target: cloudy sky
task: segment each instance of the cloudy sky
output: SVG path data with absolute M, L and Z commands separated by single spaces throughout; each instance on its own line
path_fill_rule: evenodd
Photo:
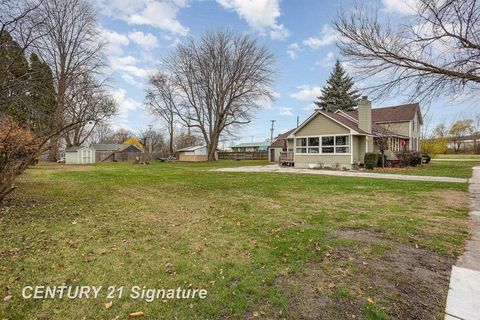
M 335 45 L 337 36 L 330 26 L 331 21 L 340 7 L 348 9 L 353 3 L 348 0 L 339 1 L 327 0 L 96 0 L 102 35 L 109 41 L 108 55 L 113 94 L 119 105 L 119 114 L 111 123 L 116 127 L 123 127 L 137 132 L 151 124 L 160 129 L 161 123 L 144 110 L 143 101 L 147 75 L 159 65 L 159 59 L 166 54 L 179 42 L 189 36 L 198 37 L 202 32 L 220 27 L 229 27 L 239 32 L 252 34 L 271 48 L 276 57 L 278 76 L 273 89 L 278 97 L 273 103 L 263 106 L 252 123 L 240 131 L 236 142 L 262 141 L 270 136 L 270 120 L 276 120 L 275 135 L 295 127 L 297 115 L 303 121 L 312 111 L 312 102 L 319 93 L 327 78 L 336 58 L 342 59 Z M 471 103 L 449 101 L 441 99 L 434 102 L 429 109 L 434 122 L 451 121 L 475 113 L 477 107 Z M 373 0 L 368 4 L 381 10 L 382 14 L 400 17 L 409 15 L 411 11 L 408 6 L 409 0 Z M 373 101 L 373 107 L 387 106 L 407 102 L 403 97 L 395 96 L 382 101 Z

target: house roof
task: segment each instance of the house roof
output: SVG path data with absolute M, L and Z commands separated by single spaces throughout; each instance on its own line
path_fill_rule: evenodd
M 378 108 L 372 109 L 372 135 L 386 134 L 403 138 L 409 138 L 405 136 L 400 135 L 378 124 L 381 123 L 412 121 L 417 113 L 418 114 L 420 123 L 424 123 L 421 116 L 419 104 L 417 103 L 413 103 L 409 104 L 395 106 Z M 298 127 L 289 134 L 295 133 L 312 120 L 316 115 L 321 114 L 358 134 L 364 134 L 368 135 L 368 133 L 358 127 L 358 111 L 348 111 L 346 112 L 339 110 L 335 112 L 331 112 L 324 110 L 317 110 Z
M 407 104 L 387 107 L 375 108 L 372 109 L 372 121 L 376 123 L 392 122 L 396 122 L 409 121 L 414 119 L 416 113 L 419 113 L 419 117 L 420 123 L 424 123 L 419 112 L 420 108 L 419 103 L 413 103 L 411 104 Z M 355 111 L 349 111 L 346 113 L 358 119 L 358 113 L 355 109 Z
M 122 144 L 91 144 L 91 147 L 98 151 L 115 151 L 120 148 L 126 145 Z
M 65 149 L 65 152 L 75 152 L 81 149 L 88 148 L 84 146 L 73 146 L 75 147 L 70 147 Z
M 184 148 L 177 150 L 178 152 L 185 151 L 193 151 L 206 147 L 206 145 L 201 145 L 199 146 L 192 146 Z
M 140 151 L 142 150 L 135 145 L 133 144 L 123 144 L 123 145 L 115 151 L 120 152 L 121 152 L 133 146 L 135 148 L 139 151 Z
M 232 146 L 232 148 L 250 147 L 265 147 L 265 148 L 270 146 L 270 142 L 266 141 L 262 142 L 258 142 L 246 143 L 242 143 Z
M 294 129 L 292 129 L 284 133 L 278 135 L 275 140 L 269 147 L 272 148 L 283 148 L 284 146 L 284 140 L 288 139 L 288 136 L 296 130 Z
M 380 125 L 372 120 L 372 133 L 375 134 L 379 134 L 386 135 L 386 134 L 403 138 L 408 138 L 408 137 L 398 134 Z M 356 111 L 352 111 L 346 112 L 339 110 L 338 109 L 337 114 L 343 115 L 341 116 L 346 115 L 349 119 L 353 119 L 358 126 L 358 112 Z M 373 116 L 373 109 L 372 111 L 372 118 Z

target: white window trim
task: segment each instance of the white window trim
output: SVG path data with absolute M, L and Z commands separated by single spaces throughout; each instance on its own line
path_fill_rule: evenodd
M 298 136 L 294 136 L 294 156 L 300 155 L 301 156 L 309 155 L 316 156 L 320 156 L 324 155 L 331 156 L 352 156 L 352 134 L 327 134 L 325 135 L 318 135 Z M 334 147 L 334 153 L 325 153 L 321 152 L 322 150 L 322 137 L 332 137 L 332 136 L 336 138 L 338 136 L 349 136 L 349 144 L 345 145 L 341 145 L 325 146 L 326 147 Z M 319 153 L 308 153 L 308 142 L 308 138 L 316 138 L 319 137 Z M 300 146 L 297 148 L 307 148 L 307 153 L 297 153 L 297 149 L 296 140 L 299 138 L 307 138 L 307 146 Z M 349 153 L 336 153 L 336 147 L 348 147 Z

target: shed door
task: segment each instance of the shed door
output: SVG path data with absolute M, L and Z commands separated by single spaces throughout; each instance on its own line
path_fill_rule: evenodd
M 271 162 L 275 162 L 275 149 L 273 148 L 271 149 L 270 150 L 270 160 Z

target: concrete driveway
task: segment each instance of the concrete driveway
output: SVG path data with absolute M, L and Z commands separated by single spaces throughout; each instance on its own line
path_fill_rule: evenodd
M 397 174 L 390 174 L 374 173 L 362 171 L 344 171 L 328 170 L 306 169 L 297 169 L 289 167 L 281 167 L 276 164 L 261 166 L 249 166 L 214 169 L 210 171 L 223 172 L 270 172 L 279 173 L 302 174 L 327 175 L 332 176 L 359 177 L 365 178 L 388 179 L 414 181 L 444 182 L 461 183 L 467 183 L 469 179 L 448 177 L 426 176 L 405 175 Z

